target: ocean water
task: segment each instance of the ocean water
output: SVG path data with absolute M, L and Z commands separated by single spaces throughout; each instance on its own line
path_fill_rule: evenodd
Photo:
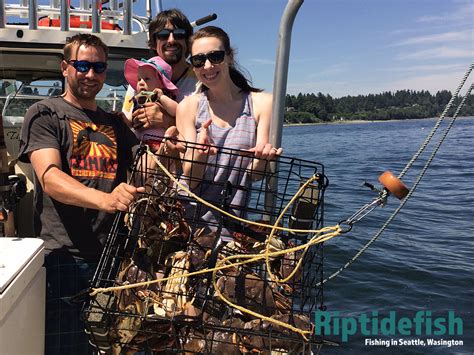
M 462 320 L 462 334 L 429 334 L 439 328 L 429 326 L 429 320 L 423 323 L 417 335 L 414 326 L 410 335 L 363 335 L 359 323 L 357 330 L 343 343 L 339 334 L 326 337 L 341 344 L 337 347 L 323 347 L 322 354 L 433 354 L 474 354 L 474 190 L 474 116 L 457 120 L 413 195 L 376 242 L 348 269 L 324 286 L 326 312 L 339 312 L 340 318 L 366 316 L 380 320 L 394 311 L 397 318 L 406 317 L 413 319 L 417 311 L 426 311 L 425 318 L 435 319 L 448 316 L 449 310 Z M 379 175 L 386 170 L 399 174 L 426 138 L 435 123 L 435 119 L 284 127 L 283 138 L 284 154 L 323 163 L 330 183 L 325 195 L 325 225 L 332 225 L 349 217 L 362 206 L 375 198 L 376 194 L 363 185 L 364 181 L 380 186 L 377 180 Z M 375 210 L 354 226 L 352 231 L 326 242 L 325 247 L 324 275 L 329 276 L 348 261 L 379 229 L 401 202 L 391 195 L 386 206 Z M 463 346 L 417 346 L 413 345 L 371 346 L 365 345 L 366 339 L 405 341 L 434 339 L 462 340 Z M 411 188 L 441 134 L 437 133 L 423 154 L 402 179 Z M 442 131 L 449 121 L 437 130 Z

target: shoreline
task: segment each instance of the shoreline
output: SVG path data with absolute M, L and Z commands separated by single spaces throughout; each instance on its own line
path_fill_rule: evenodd
M 341 120 L 334 121 L 322 122 L 300 123 L 284 123 L 282 127 L 293 126 L 307 126 L 318 125 L 341 124 L 358 124 L 371 123 L 394 122 L 412 120 L 421 120 L 434 119 L 438 119 L 438 117 L 430 117 L 426 118 L 422 118 L 402 119 L 380 120 L 347 120 L 339 121 Z M 473 118 L 474 116 L 463 116 L 462 117 L 458 117 L 455 119 Z M 451 117 L 445 117 L 445 119 L 451 119 Z
M 301 123 L 284 123 L 283 125 L 284 127 L 289 126 L 304 126 L 318 125 L 339 124 L 355 124 L 372 123 L 394 121 L 406 121 L 404 120 L 399 120 L 401 119 L 395 120 L 353 120 L 335 121 L 321 122 Z

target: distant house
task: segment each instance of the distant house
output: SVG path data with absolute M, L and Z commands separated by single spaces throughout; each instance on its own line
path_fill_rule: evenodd
M 296 110 L 294 107 L 290 106 L 286 107 L 285 106 L 285 111 L 288 112 L 295 112 Z

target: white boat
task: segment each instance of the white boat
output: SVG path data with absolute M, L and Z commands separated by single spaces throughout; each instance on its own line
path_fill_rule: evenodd
M 14 173 L 5 167 L 9 165 L 17 176 L 27 182 L 27 195 L 20 200 L 14 215 L 14 225 L 10 226 L 17 236 L 26 237 L 33 236 L 32 217 L 33 178 L 31 167 L 16 161 L 19 144 L 19 134 L 25 110 L 34 102 L 63 92 L 65 83 L 60 68 L 63 46 L 67 37 L 79 32 L 91 32 L 100 37 L 110 48 L 106 84 L 103 91 L 99 96 L 99 103 L 109 109 L 120 109 L 126 83 L 123 74 L 124 61 L 131 57 L 149 57 L 150 53 L 147 47 L 147 23 L 152 17 L 150 0 L 146 3 L 147 17 L 133 16 L 131 0 L 125 0 L 120 7 L 117 1 L 109 1 L 110 9 L 94 10 L 100 8 L 100 1 L 94 0 L 91 6 L 84 0 L 74 10 L 70 9 L 65 0 L 52 0 L 48 6 L 39 6 L 35 0 L 13 4 L 0 0 L 0 69 L 2 86 L 0 96 L 8 162 L 2 162 L 4 176 Z M 274 146 L 281 146 L 283 108 L 288 67 L 290 37 L 293 20 L 303 0 L 290 0 L 282 17 L 276 67 L 274 91 L 274 120 L 272 124 L 271 141 Z M 322 284 L 313 295 L 311 290 L 321 279 L 322 272 L 321 249 L 311 252 L 309 265 L 317 266 L 317 276 L 306 269 L 302 282 L 305 290 L 297 298 L 301 311 L 310 312 L 322 306 Z M 111 299 L 96 296 L 86 318 L 89 323 L 88 330 L 96 346 L 106 351 L 111 349 L 107 342 L 113 338 L 111 331 L 103 328 L 103 321 L 96 319 L 93 310 L 104 306 Z M 297 343 L 296 348 L 308 353 L 315 344 L 322 345 L 322 339 L 317 339 L 306 329 L 307 340 L 300 334 L 288 335 L 288 344 Z M 310 196 L 306 196 L 307 201 L 305 214 L 316 214 L 317 205 L 311 206 L 314 192 L 317 203 L 322 201 L 322 190 L 310 190 Z M 281 162 L 282 166 L 291 167 L 286 172 L 288 181 L 301 166 L 296 168 L 292 159 Z M 258 191 L 278 191 L 277 179 L 268 179 L 268 187 Z M 295 318 L 300 327 L 307 328 L 311 325 L 309 317 Z M 296 323 L 292 314 L 275 318 L 281 323 Z M 277 194 L 267 193 L 267 202 L 259 202 L 266 210 Z M 48 16 L 48 20 L 40 22 L 55 24 L 51 27 L 38 25 L 42 16 Z M 10 18 L 28 19 L 27 24 L 11 23 Z M 14 190 L 8 181 L 5 188 L 6 194 L 12 194 Z M 110 23 L 118 25 L 121 29 L 102 29 Z M 265 333 L 271 338 L 272 329 L 256 334 L 261 338 Z M 86 24 L 86 28 L 72 28 L 81 21 Z M 297 171 L 295 185 L 296 189 L 301 182 Z M 280 336 L 279 346 L 284 348 L 284 336 Z M 106 319 L 111 315 L 104 311 L 100 318 Z M 307 229 L 313 222 L 306 220 L 303 224 Z M 322 222 L 321 217 L 317 223 L 320 228 Z M 102 267 L 107 261 L 101 260 Z M 310 166 L 315 171 L 320 169 Z M 310 299 L 310 304 L 303 304 Z M 326 182 L 320 181 L 322 187 Z M 260 347 L 268 348 L 268 344 Z M 318 213 L 322 214 L 322 207 Z
M 0 69 L 1 77 L 0 104 L 5 134 L 5 141 L 9 157 L 9 165 L 16 158 L 19 145 L 19 133 L 26 108 L 34 102 L 64 92 L 64 82 L 60 69 L 60 63 L 62 59 L 62 49 L 66 38 L 80 32 L 94 32 L 110 47 L 109 66 L 106 83 L 100 98 L 101 104 L 113 109 L 120 107 L 124 89 L 123 62 L 131 56 L 142 57 L 149 56 L 146 27 L 147 18 L 133 17 L 131 11 L 132 3 L 128 0 L 121 9 L 117 2 L 110 3 L 110 10 L 91 11 L 87 1 L 83 1 L 74 10 L 65 5 L 66 1 L 59 2 L 53 1 L 47 6 L 38 6 L 37 1 L 26 2 L 22 1 L 16 4 L 0 1 Z M 15 163 L 15 173 L 27 181 L 27 196 L 20 201 L 15 226 L 18 236 L 33 236 L 31 207 L 32 199 L 32 174 L 29 165 Z M 92 28 L 73 28 L 66 20 L 68 15 L 81 17 L 92 22 Z M 60 19 L 60 27 L 47 27 L 38 25 L 40 18 Z M 123 30 L 102 30 L 102 25 L 109 22 L 119 24 Z

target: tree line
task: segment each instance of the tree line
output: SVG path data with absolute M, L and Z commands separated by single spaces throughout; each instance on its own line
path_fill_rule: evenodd
M 334 98 L 329 95 L 325 95 L 320 92 L 316 94 L 309 94 L 287 95 L 285 101 L 285 123 L 306 123 L 327 122 L 345 120 L 382 120 L 439 117 L 452 97 L 451 92 L 446 90 L 440 91 L 433 95 L 426 91 L 401 90 L 394 92 L 389 91 L 379 94 L 375 94 L 352 96 L 347 96 L 339 98 Z M 23 116 L 30 105 L 37 101 L 32 99 L 12 100 L 7 114 L 14 116 Z M 474 94 L 467 98 L 464 106 L 459 115 L 464 116 L 474 116 Z M 111 102 L 100 100 L 99 105 L 106 110 L 111 110 L 112 106 Z M 448 116 L 453 114 L 461 99 L 457 97 Z M 4 99 L 0 98 L 0 111 L 3 107 Z
M 347 96 L 339 98 L 334 98 L 329 95 L 325 95 L 320 92 L 316 94 L 309 94 L 287 95 L 285 101 L 285 123 L 305 123 L 326 122 L 344 120 L 381 120 L 427 118 L 440 116 L 453 95 L 448 90 L 438 91 L 434 96 L 428 91 L 399 90 L 395 92 L 390 91 L 379 94 L 375 94 L 352 96 Z M 465 104 L 459 115 L 464 116 L 474 116 L 474 95 L 470 95 L 466 100 Z M 455 108 L 462 100 L 457 97 L 452 108 L 447 116 L 454 114 Z

